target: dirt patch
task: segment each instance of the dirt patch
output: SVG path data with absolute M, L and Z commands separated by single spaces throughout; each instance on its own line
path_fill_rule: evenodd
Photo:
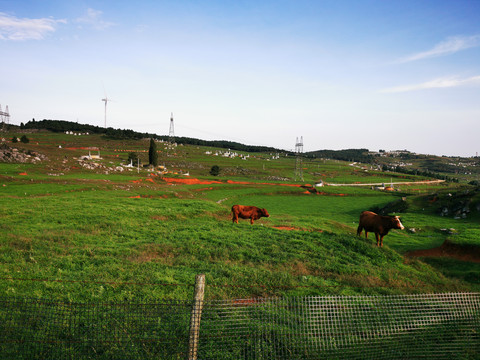
M 162 178 L 165 182 L 170 183 L 176 183 L 192 185 L 203 184 L 201 185 L 220 184 L 222 183 L 219 181 L 215 181 L 201 180 L 194 178 L 182 179 L 184 178 Z
M 152 244 L 146 246 L 139 254 L 128 257 L 131 262 L 138 263 L 159 262 L 166 265 L 173 265 L 176 255 L 174 251 L 173 247 L 166 245 L 156 245 Z
M 279 230 L 290 231 L 306 231 L 310 232 L 314 231 L 319 232 L 323 232 L 323 230 L 312 230 L 303 228 L 287 226 L 274 226 L 272 227 Z
M 456 244 L 447 240 L 440 246 L 435 248 L 422 250 L 409 251 L 405 255 L 409 257 L 447 257 L 452 258 L 463 261 L 471 262 L 480 263 L 480 247 L 473 245 L 462 245 Z
M 295 227 L 287 226 L 273 226 L 273 228 L 280 230 L 293 231 L 295 230 L 300 231 L 305 231 L 305 229 Z
M 167 216 L 159 215 L 155 216 L 150 217 L 155 220 L 162 221 L 167 221 L 169 220 Z

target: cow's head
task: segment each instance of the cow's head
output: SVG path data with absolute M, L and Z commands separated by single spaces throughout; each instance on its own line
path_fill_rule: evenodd
M 262 215 L 264 217 L 268 217 L 270 216 L 266 209 L 264 208 L 261 209 Z
M 404 227 L 400 220 L 399 216 L 395 216 L 393 217 L 394 219 L 394 227 L 395 229 L 399 229 L 403 230 L 404 228 Z

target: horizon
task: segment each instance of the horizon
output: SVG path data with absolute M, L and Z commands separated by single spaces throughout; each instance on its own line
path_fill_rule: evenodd
M 244 2 L 231 4 L 213 0 L 169 2 L 143 1 L 135 4 L 125 1 L 110 2 L 9 0 L 0 0 L 0 41 L 2 45 L 0 106 L 9 106 L 11 124 L 19 125 L 34 119 L 61 119 L 103 127 L 105 103 L 102 99 L 108 98 L 107 127 L 168 135 L 171 112 L 175 122 L 175 136 L 226 141 L 291 150 L 295 148 L 295 139 L 303 136 L 304 150 L 366 148 L 371 151 L 401 149 L 420 154 L 472 157 L 479 152 L 478 137 L 480 129 L 480 3 L 464 0 L 452 2 L 381 1 L 373 0 L 331 2 L 287 1 Z
M 458 156 L 440 155 L 424 153 L 417 153 L 412 151 L 408 149 L 382 149 L 376 150 L 365 148 L 351 148 L 332 149 L 327 148 L 311 150 L 302 153 L 309 153 L 321 151 L 336 151 L 365 149 L 369 152 L 379 153 L 384 152 L 389 153 L 401 151 L 406 151 L 414 155 L 433 156 L 453 158 L 453 157 L 464 158 L 471 158 L 478 157 L 478 154 L 466 157 Z M 175 136 L 175 138 L 189 138 L 197 140 L 206 141 L 230 142 L 237 143 L 241 145 L 249 146 L 270 147 L 266 145 L 258 145 L 247 143 L 245 143 L 218 138 L 218 139 L 207 140 L 202 138 L 194 137 Z M 83 125 L 90 126 L 95 126 L 97 125 L 85 124 L 67 120 L 44 119 L 40 120 L 32 119 L 36 122 L 45 121 L 43 120 L 50 121 L 71 122 L 83 126 Z M 144 133 L 148 135 L 152 135 L 169 138 L 169 134 L 163 134 L 144 132 L 138 132 L 140 133 Z M 295 149 L 273 148 L 275 150 L 290 152 L 295 152 Z M 135 130 L 131 129 L 124 128 L 120 129 L 121 128 L 113 129 L 116 130 L 131 130 L 135 132 Z M 21 125 L 10 124 L 19 128 Z M 97 126 L 98 128 L 105 129 L 105 128 L 101 126 Z M 48 130 L 44 129 L 47 131 L 52 131 Z

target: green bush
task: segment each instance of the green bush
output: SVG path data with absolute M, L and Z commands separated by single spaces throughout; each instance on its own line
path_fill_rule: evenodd
M 127 163 L 129 164 L 132 163 L 134 165 L 136 165 L 139 159 L 137 153 L 133 152 L 130 152 L 128 155 Z
M 219 166 L 215 165 L 213 165 L 210 170 L 210 175 L 214 176 L 218 176 L 220 172 L 220 170 Z

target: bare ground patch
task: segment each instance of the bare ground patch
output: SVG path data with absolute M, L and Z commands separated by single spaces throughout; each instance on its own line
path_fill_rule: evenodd
M 480 263 L 480 247 L 473 245 L 466 245 L 456 244 L 446 240 L 441 246 L 430 249 L 418 250 L 410 251 L 404 254 L 409 257 L 447 257 L 452 258 L 463 261 L 471 262 Z
M 308 229 L 299 227 L 287 226 L 274 226 L 272 227 L 279 230 L 290 231 L 298 231 L 317 232 L 323 232 L 323 230 L 317 229 Z
M 128 258 L 131 262 L 138 263 L 155 262 L 159 262 L 166 265 L 173 265 L 174 260 L 176 255 L 172 246 L 161 244 L 151 244 L 141 249 L 139 253 Z

